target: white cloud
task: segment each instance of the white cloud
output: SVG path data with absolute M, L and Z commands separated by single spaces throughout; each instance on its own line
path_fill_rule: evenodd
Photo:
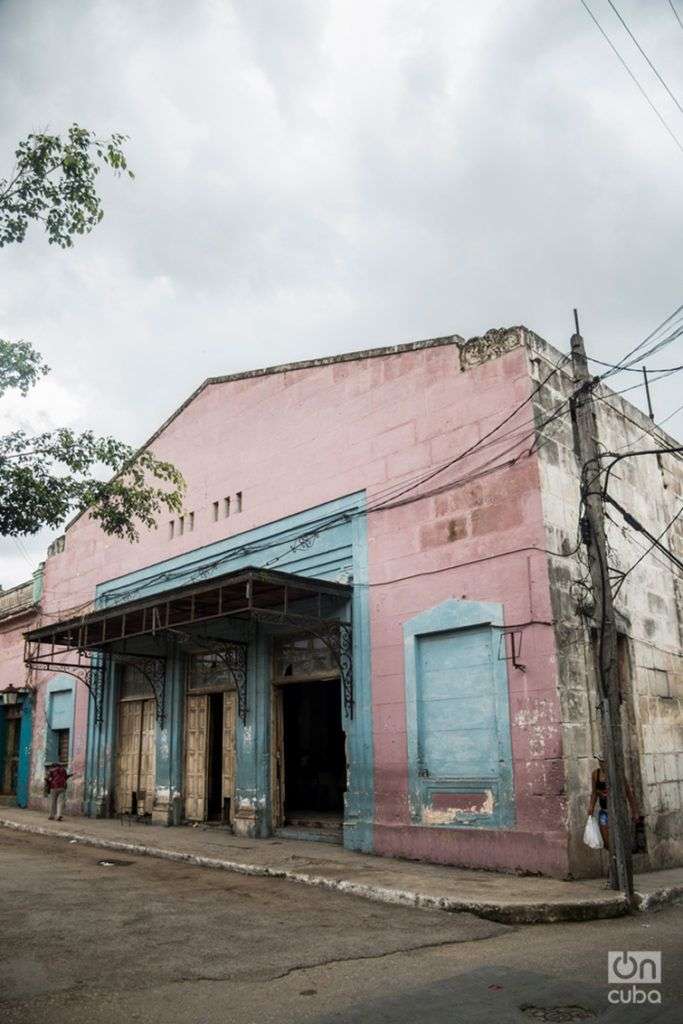
M 62 129 L 74 120 L 101 132 L 126 131 L 135 182 L 102 177 L 107 216 L 97 230 L 66 254 L 49 246 L 36 228 L 23 246 L 0 250 L 0 335 L 32 339 L 53 368 L 47 403 L 38 393 L 23 406 L 54 418 L 140 442 L 207 376 L 254 366 L 442 334 L 471 335 L 502 324 L 525 323 L 562 348 L 569 344 L 572 306 L 579 306 L 588 345 L 607 360 L 629 349 L 680 303 L 681 156 L 577 2 L 433 0 L 232 0 L 147 0 L 67 0 L 55 6 L 36 0 L 8 0 L 0 6 L 0 166 L 9 166 L 16 141 L 38 126 Z M 666 78 L 680 82 L 679 30 L 667 5 L 624 0 L 622 10 Z M 678 114 L 602 0 L 593 0 L 593 7 L 672 123 Z M 676 377 L 656 388 L 657 414 L 664 415 L 678 403 Z M 658 365 L 683 361 L 671 348 Z

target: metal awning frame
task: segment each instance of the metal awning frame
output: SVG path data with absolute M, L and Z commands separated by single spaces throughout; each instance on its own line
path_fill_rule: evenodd
M 234 680 L 238 696 L 238 713 L 244 724 L 247 718 L 247 647 L 243 643 L 218 637 L 201 636 L 184 628 L 227 618 L 254 619 L 294 627 L 317 637 L 326 644 L 339 668 L 346 715 L 352 719 L 354 711 L 351 622 L 323 616 L 323 598 L 336 602 L 351 597 L 351 586 L 268 570 L 248 568 L 210 582 L 173 589 L 153 598 L 94 611 L 80 618 L 37 628 L 26 633 L 24 662 L 38 670 L 67 673 L 82 681 L 93 698 L 96 722 L 102 723 L 104 690 L 109 659 L 135 665 L 148 681 L 156 703 L 157 719 L 163 728 L 166 715 L 166 658 L 157 654 L 134 653 L 114 649 L 132 638 L 150 637 L 155 641 L 168 639 L 217 654 Z M 306 610 L 297 610 L 303 601 Z M 310 612 L 311 601 L 317 614 Z
M 107 674 L 111 663 L 134 665 L 148 682 L 156 705 L 156 717 L 163 728 L 166 716 L 166 657 L 155 654 L 129 654 L 121 652 L 95 652 L 79 651 L 75 652 L 75 659 L 65 660 L 71 652 L 64 651 L 49 659 L 31 656 L 31 641 L 25 641 L 25 662 L 34 669 L 69 675 L 83 683 L 89 691 L 93 703 L 95 723 L 101 726 L 103 719 L 104 696 Z

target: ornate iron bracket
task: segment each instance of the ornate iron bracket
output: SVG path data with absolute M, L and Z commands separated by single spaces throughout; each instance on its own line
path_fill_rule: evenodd
M 93 702 L 95 724 L 101 727 L 103 719 L 104 696 L 108 665 L 106 655 L 100 652 L 97 662 L 91 661 L 72 665 L 54 662 L 50 663 L 42 663 L 36 660 L 27 663 L 35 670 L 55 672 L 72 676 L 86 686 Z M 79 659 L 84 656 L 85 652 L 79 652 Z
M 243 724 L 246 724 L 248 711 L 247 688 L 247 645 L 233 641 L 213 642 L 217 645 L 206 648 L 216 655 L 222 662 L 234 680 L 237 693 L 238 714 Z M 202 646 L 206 640 L 202 638 Z
M 352 628 L 350 623 L 337 620 L 316 620 L 315 622 L 307 621 L 300 627 L 323 642 L 330 652 L 339 669 L 343 696 L 344 710 L 347 717 L 352 720 L 354 715 L 353 657 Z
M 227 670 L 234 681 L 237 694 L 238 714 L 243 724 L 246 724 L 248 712 L 247 683 L 247 645 L 241 642 L 214 637 L 201 636 L 190 634 L 180 630 L 170 628 L 166 630 L 173 635 L 181 644 L 193 647 L 201 651 L 215 654 Z
M 344 706 L 347 717 L 352 719 L 354 715 L 353 657 L 352 632 L 351 624 L 340 622 L 339 627 L 338 661 L 343 692 Z
M 156 706 L 156 719 L 163 730 L 166 718 L 166 659 L 155 655 L 128 655 L 124 653 L 114 655 L 116 662 L 134 666 L 146 679 L 152 691 Z
M 92 663 L 86 673 L 83 681 L 88 689 L 94 704 L 94 719 L 96 724 L 101 726 L 103 721 L 104 695 L 107 676 L 108 660 L 104 654 L 100 654 L 97 663 Z

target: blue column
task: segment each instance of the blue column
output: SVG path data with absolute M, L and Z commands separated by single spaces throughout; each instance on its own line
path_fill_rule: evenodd
M 269 835 L 269 824 L 266 813 L 268 786 L 268 747 L 269 709 L 263 680 L 268 679 L 267 670 L 268 659 L 266 629 L 253 621 L 246 626 L 242 624 L 232 624 L 233 638 L 247 643 L 247 701 L 248 711 L 245 724 L 238 716 L 236 724 L 236 779 L 234 829 L 236 834 L 252 837 Z M 239 633 L 235 632 L 235 625 L 242 627 Z
M 88 722 L 84 811 L 86 815 L 93 817 L 105 817 L 110 814 L 113 789 L 114 758 L 116 746 L 118 671 L 118 667 L 110 661 L 108 665 L 103 695 L 102 714 L 102 722 L 96 722 L 95 705 L 91 696 L 88 705 Z
M 367 521 L 365 515 L 357 515 L 353 521 L 353 576 L 354 588 L 352 601 L 354 710 L 352 719 L 343 713 L 343 727 L 346 733 L 346 741 L 349 784 L 345 797 L 345 809 L 343 831 L 344 847 L 369 853 L 373 846 L 374 794 L 374 757 L 371 656 L 369 615 Z
M 17 782 L 16 800 L 19 807 L 27 807 L 29 799 L 33 714 L 33 705 L 31 699 L 27 697 L 23 702 L 19 738 L 19 756 Z

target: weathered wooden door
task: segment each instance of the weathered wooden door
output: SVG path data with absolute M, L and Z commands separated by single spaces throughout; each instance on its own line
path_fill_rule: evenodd
M 284 824 L 285 818 L 285 768 L 284 745 L 284 704 L 282 686 L 273 686 L 272 690 L 273 696 L 271 708 L 271 782 L 273 827 L 277 828 Z
M 142 702 L 141 738 L 138 786 L 138 812 L 144 809 L 144 813 L 151 814 L 153 809 L 155 795 L 156 773 L 156 704 L 154 700 L 146 700 Z
M 117 813 L 131 813 L 133 809 L 133 793 L 138 794 L 137 812 L 151 813 L 154 801 L 155 779 L 156 720 L 154 700 L 124 700 L 119 703 L 119 718 L 116 773 L 115 808 Z
M 186 699 L 185 790 L 185 817 L 190 820 L 203 821 L 206 817 L 207 785 L 208 716 L 209 698 L 204 694 L 188 694 Z
M 229 817 L 231 824 L 234 818 L 235 788 L 235 744 L 236 722 L 236 695 L 234 691 L 226 691 L 223 697 L 223 747 L 222 751 L 223 763 L 223 778 L 222 793 L 224 804 L 227 798 L 230 802 L 230 808 Z

